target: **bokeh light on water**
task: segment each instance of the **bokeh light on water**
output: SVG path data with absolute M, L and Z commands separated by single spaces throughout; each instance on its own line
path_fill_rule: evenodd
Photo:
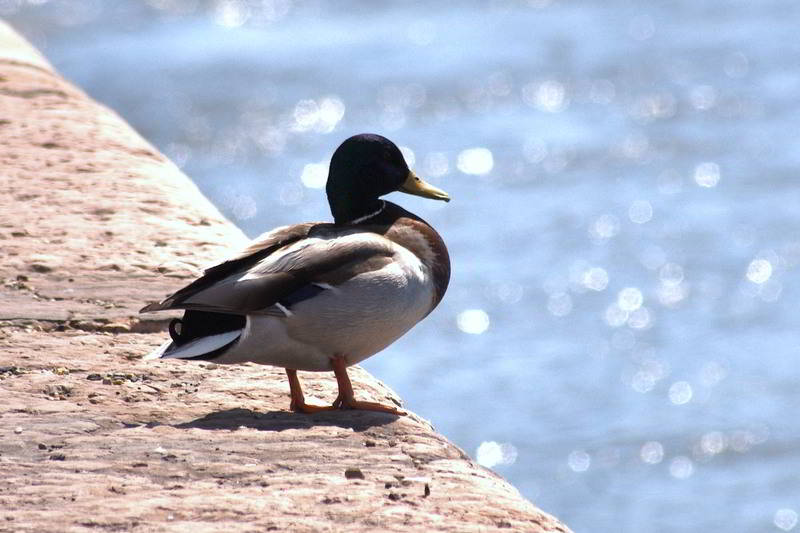
M 448 205 L 395 194 L 392 198 L 433 223 L 448 243 L 454 265 L 451 286 L 441 306 L 405 338 L 365 364 L 449 437 L 578 531 L 698 531 L 797 531 L 800 426 L 794 423 L 800 399 L 800 319 L 795 306 L 800 297 L 800 200 L 797 135 L 800 47 L 795 45 L 800 6 L 790 2 L 496 0 L 435 3 L 291 0 L 18 1 L 0 2 L 0 12 L 23 30 L 67 76 L 118 111 L 186 171 L 226 214 L 252 235 L 281 224 L 330 218 L 323 186 L 332 149 L 348 134 L 375 130 L 397 141 L 410 165 L 454 198 Z
M 514 464 L 518 455 L 516 448 L 511 443 L 498 443 L 494 441 L 487 441 L 481 443 L 478 447 L 475 453 L 475 460 L 480 464 L 488 468 L 492 468 L 503 465 L 505 466 Z
M 488 314 L 483 309 L 468 309 L 458 314 L 457 320 L 458 328 L 465 333 L 474 334 L 482 334 L 489 328 L 490 322 Z

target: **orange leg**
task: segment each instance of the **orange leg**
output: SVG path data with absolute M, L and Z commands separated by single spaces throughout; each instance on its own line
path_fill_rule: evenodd
M 310 414 L 318 412 L 332 410 L 336 408 L 333 406 L 322 406 L 310 405 L 305 403 L 303 394 L 296 370 L 287 368 L 286 373 L 289 381 L 291 401 L 290 406 L 290 410 Z
M 405 412 L 392 407 L 373 402 L 359 401 L 355 399 L 351 383 L 346 368 L 346 361 L 343 356 L 337 355 L 332 360 L 333 369 L 338 383 L 339 393 L 333 404 L 333 408 L 366 410 L 390 413 L 397 415 L 405 415 Z

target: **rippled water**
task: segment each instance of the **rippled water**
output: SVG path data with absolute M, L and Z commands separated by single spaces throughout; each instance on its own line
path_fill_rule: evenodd
M 440 308 L 405 338 L 365 364 L 451 439 L 513 482 L 529 498 L 579 531 L 788 531 L 796 528 L 800 508 L 799 349 L 800 190 L 797 186 L 800 76 L 799 4 L 793 2 L 566 0 L 440 2 L 385 2 L 239 1 L 57 2 L 0 1 L 0 11 L 36 42 L 63 73 L 118 111 L 179 164 L 224 211 L 251 235 L 280 224 L 329 218 L 323 188 L 327 159 L 340 141 L 354 132 L 378 131 L 398 142 L 419 172 L 453 195 L 448 206 L 405 196 L 395 199 L 430 221 L 446 239 L 455 265 L 451 287 Z

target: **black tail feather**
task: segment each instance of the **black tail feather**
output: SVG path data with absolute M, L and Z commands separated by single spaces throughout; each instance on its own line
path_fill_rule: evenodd
M 246 324 L 246 316 L 240 315 L 191 310 L 186 310 L 181 319 L 173 319 L 169 325 L 169 333 L 176 346 L 180 346 L 197 338 L 224 333 L 231 331 L 243 329 Z

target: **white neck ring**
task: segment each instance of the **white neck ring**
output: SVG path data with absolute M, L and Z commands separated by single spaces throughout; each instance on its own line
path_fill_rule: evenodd
M 350 224 L 358 224 L 363 222 L 379 214 L 385 209 L 386 203 L 384 200 L 381 200 L 381 205 L 378 210 L 372 213 L 363 216 L 353 220 L 348 223 Z

